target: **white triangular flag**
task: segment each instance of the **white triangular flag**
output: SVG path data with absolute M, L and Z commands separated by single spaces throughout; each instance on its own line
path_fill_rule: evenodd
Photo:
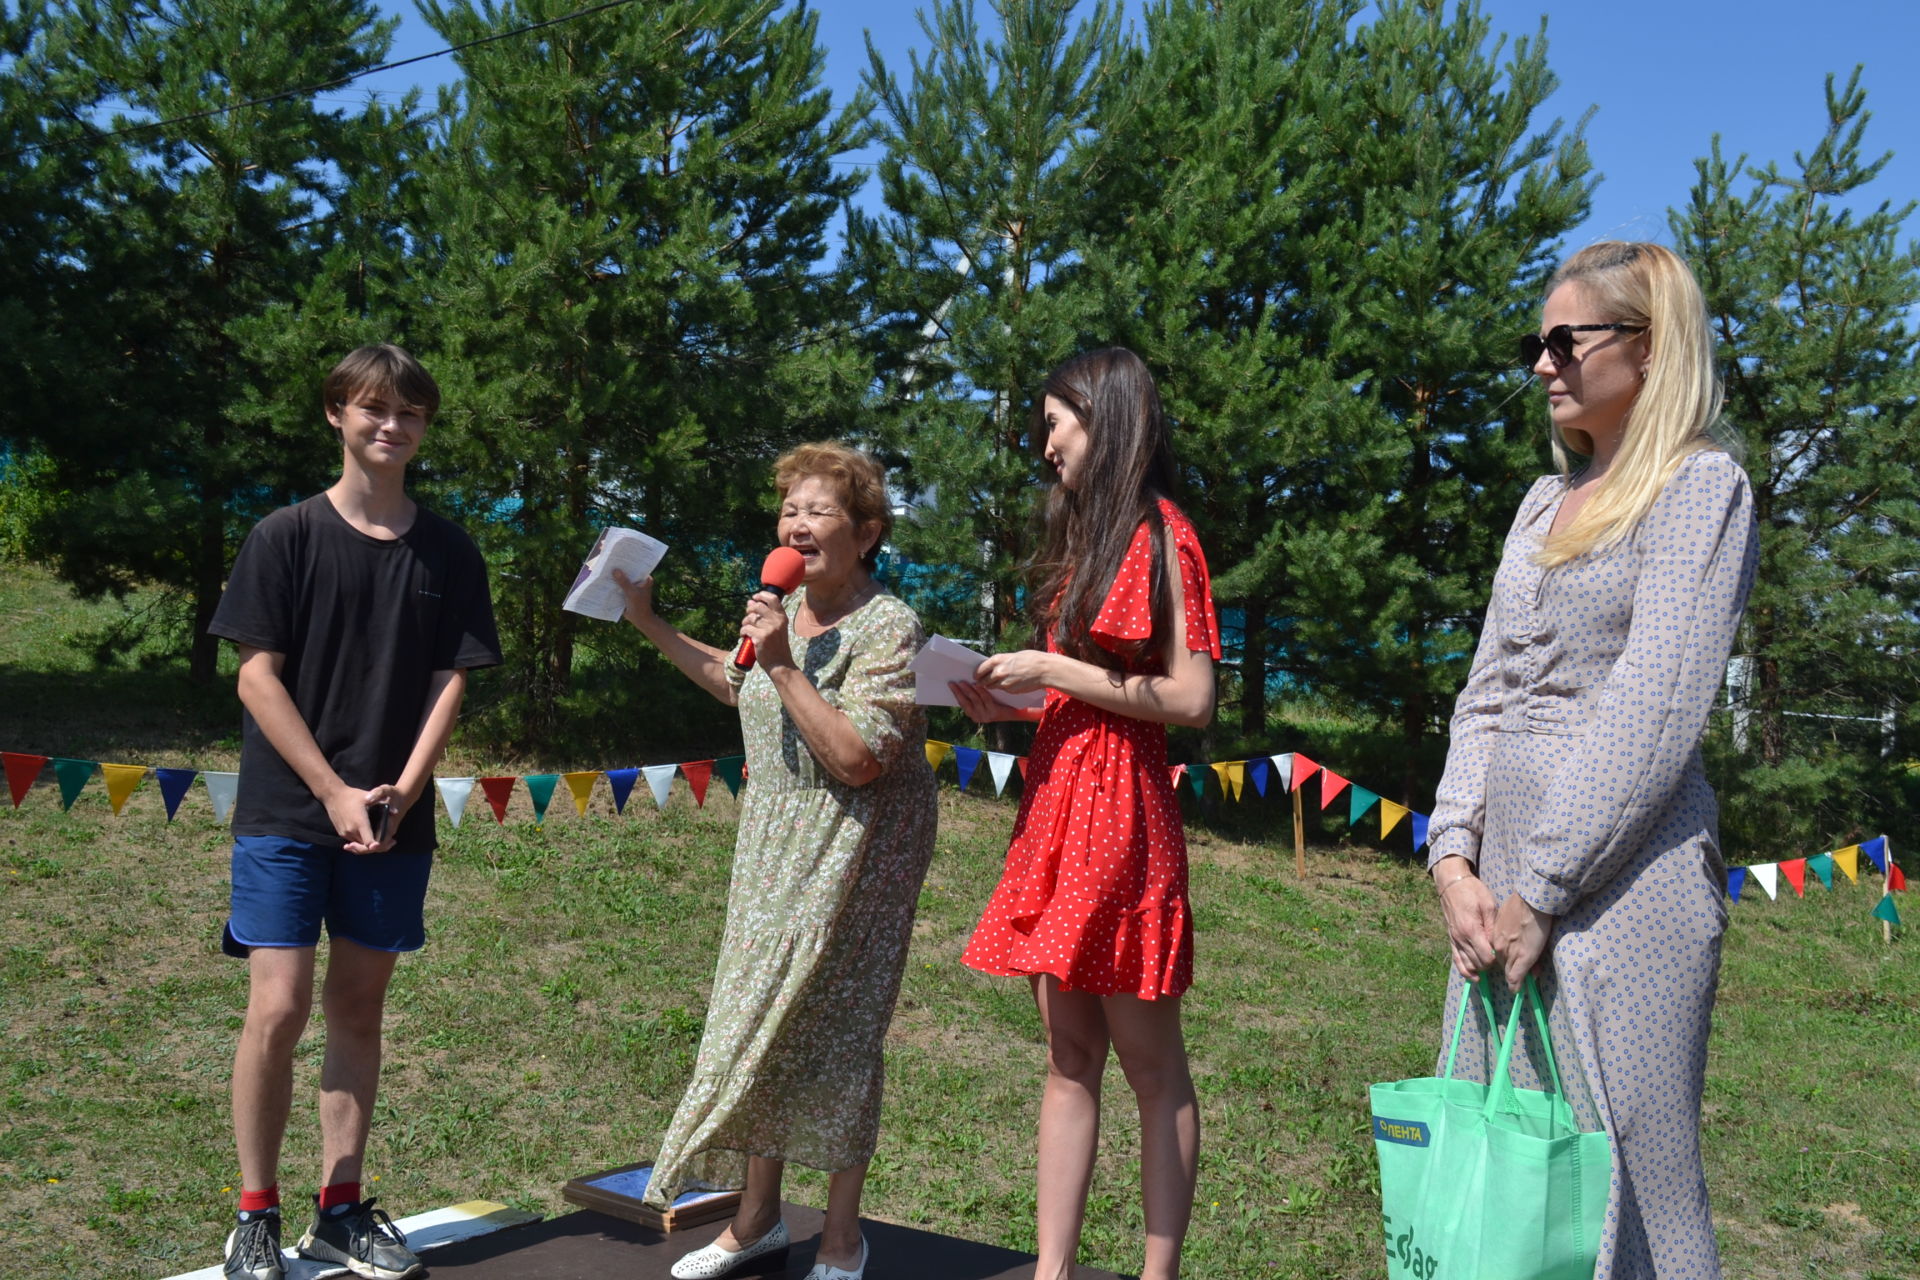
M 440 795 L 453 827 L 459 828 L 467 802 L 476 780 L 472 777 L 442 778 L 436 780 Z
M 1758 882 L 1770 898 L 1777 900 L 1778 863 L 1748 865 L 1748 871 L 1750 876 Z
M 227 822 L 237 794 L 238 772 L 201 771 L 201 776 L 204 781 L 218 821 Z
M 996 795 L 1002 794 L 1015 762 L 1015 756 L 1009 753 L 993 752 L 989 751 L 988 762 L 991 775 L 994 782 Z
M 1275 770 L 1280 787 L 1283 792 L 1291 790 L 1291 779 L 1293 752 L 1270 756 L 1270 759 Z
M 646 778 L 658 806 L 663 809 L 667 805 L 672 781 L 679 767 L 676 763 L 663 765 L 645 766 L 641 770 Z

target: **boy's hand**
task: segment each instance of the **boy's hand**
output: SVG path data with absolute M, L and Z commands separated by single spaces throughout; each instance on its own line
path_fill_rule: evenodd
M 392 848 L 399 822 L 405 811 L 404 798 L 397 788 L 388 783 L 369 790 L 362 790 L 344 785 L 326 800 L 326 807 L 337 834 L 343 839 L 345 851 L 356 854 L 366 854 L 384 852 Z M 375 842 L 376 834 L 368 811 L 370 806 L 388 804 L 396 810 L 386 840 Z

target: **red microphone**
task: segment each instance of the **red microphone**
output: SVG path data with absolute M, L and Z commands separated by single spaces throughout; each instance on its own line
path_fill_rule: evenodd
M 805 570 L 805 560 L 799 551 L 789 546 L 781 546 L 770 552 L 763 562 L 760 590 L 771 592 L 777 597 L 783 597 L 801 583 Z M 731 661 L 734 666 L 743 671 L 751 669 L 757 660 L 752 639 L 743 637 Z

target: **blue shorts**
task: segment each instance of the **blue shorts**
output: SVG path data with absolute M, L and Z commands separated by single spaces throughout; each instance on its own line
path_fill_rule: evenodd
M 402 952 L 420 949 L 425 941 L 423 906 L 433 859 L 432 852 L 356 854 L 275 836 L 238 836 L 232 850 L 231 914 L 221 944 L 227 954 L 244 957 L 253 947 L 293 948 L 317 946 L 323 922 L 328 934 L 375 950 Z

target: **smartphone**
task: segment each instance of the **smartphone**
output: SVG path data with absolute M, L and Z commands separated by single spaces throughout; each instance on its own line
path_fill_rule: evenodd
M 377 845 L 389 839 L 392 833 L 395 815 L 392 805 L 384 803 L 376 803 L 367 805 L 368 826 L 372 833 L 371 844 Z

